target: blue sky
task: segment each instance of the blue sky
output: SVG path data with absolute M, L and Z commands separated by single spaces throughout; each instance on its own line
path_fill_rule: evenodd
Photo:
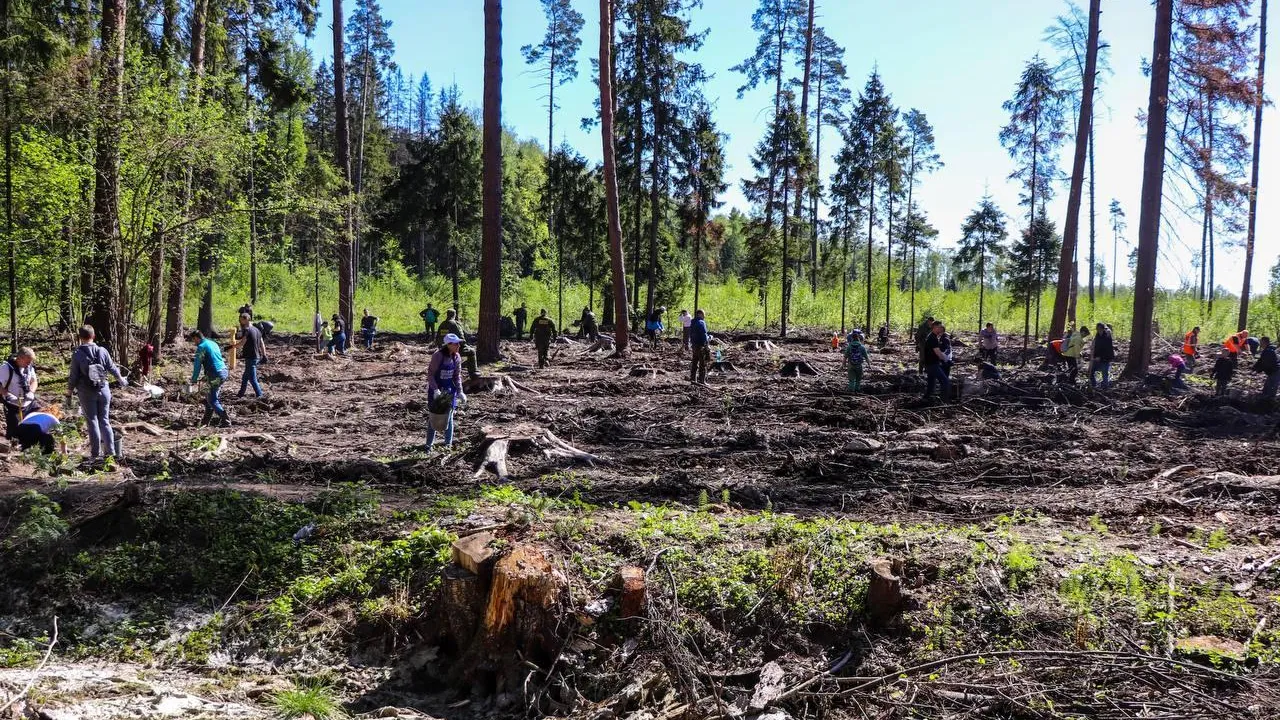
M 1025 63 L 1037 53 L 1054 54 L 1042 40 L 1044 28 L 1067 9 L 1063 0 L 818 0 L 820 22 L 845 51 L 851 89 L 859 90 L 876 67 L 899 108 L 920 108 L 935 127 L 938 149 L 947 166 L 924 180 L 915 197 L 940 232 L 939 244 L 954 246 L 963 220 L 987 188 L 1006 213 L 1019 214 L 1017 185 L 1005 179 L 1013 167 L 997 136 L 1008 118 L 1001 105 L 1008 98 Z M 1102 89 L 1096 134 L 1099 259 L 1111 266 L 1111 239 L 1106 208 L 1117 197 L 1128 214 L 1128 240 L 1136 242 L 1144 131 L 1135 117 L 1146 105 L 1149 87 L 1140 62 L 1151 54 L 1153 10 L 1145 0 L 1109 0 L 1103 4 L 1102 33 L 1111 46 L 1112 75 Z M 427 73 L 435 87 L 457 83 L 467 104 L 481 103 L 484 18 L 481 0 L 382 0 L 396 47 L 396 61 L 406 75 Z M 753 50 L 756 40 L 749 21 L 756 0 L 707 0 L 694 17 L 695 28 L 711 30 L 696 58 L 713 77 L 704 92 L 714 104 L 716 121 L 729 137 L 726 152 L 732 184 L 724 206 L 746 208 L 737 180 L 750 171 L 749 156 L 768 118 L 771 100 L 765 87 L 736 99 L 742 76 L 728 70 Z M 540 40 L 546 27 L 538 0 L 504 0 L 504 123 L 519 135 L 546 140 L 545 90 L 524 63 L 518 48 Z M 601 156 L 598 132 L 581 132 L 578 120 L 593 113 L 592 101 L 597 93 L 588 61 L 598 50 L 598 0 L 575 0 L 575 7 L 586 17 L 578 80 L 559 90 L 556 136 L 595 161 Z M 1267 200 L 1280 180 L 1280 120 L 1270 109 L 1264 129 L 1256 276 L 1265 288 L 1266 273 L 1280 253 L 1280 206 Z M 1180 222 L 1174 233 L 1162 232 L 1160 282 L 1169 286 L 1199 276 L 1191 261 L 1199 246 L 1199 223 Z M 1236 246 L 1217 253 L 1218 285 L 1238 290 L 1244 251 Z M 313 43 L 317 56 L 331 55 L 330 18 L 324 15 Z M 840 139 L 831 128 L 823 136 L 823 174 L 828 176 Z M 1061 225 L 1067 190 L 1062 186 L 1049 212 Z M 1121 281 L 1128 277 L 1125 246 L 1120 246 Z M 1064 174 L 1070 170 L 1070 144 L 1059 159 Z

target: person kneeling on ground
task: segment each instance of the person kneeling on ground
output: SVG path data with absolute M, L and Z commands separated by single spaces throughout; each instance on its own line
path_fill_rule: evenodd
M 447 447 L 452 445 L 454 430 L 454 412 L 459 400 L 466 401 L 466 396 L 461 384 L 461 375 L 462 359 L 460 353 L 462 339 L 451 333 L 443 338 L 442 346 L 431 356 L 428 374 L 428 412 L 437 413 L 436 395 L 448 395 L 446 410 L 449 416 L 445 430 L 444 442 Z M 426 440 L 427 451 L 430 451 L 435 441 L 436 429 L 429 421 Z
M 1233 377 L 1235 369 L 1231 351 L 1224 346 L 1220 352 L 1211 373 L 1216 385 L 1216 397 L 1227 397 L 1229 384 Z
M 23 451 L 38 446 L 43 454 L 48 455 L 53 453 L 55 449 L 55 439 L 53 434 L 60 424 L 56 407 L 45 410 L 37 403 L 33 403 L 28 407 L 28 411 L 17 426 L 14 437 Z
M 1260 354 L 1253 367 L 1254 371 L 1265 373 L 1265 379 L 1260 399 L 1264 402 L 1269 403 L 1274 401 L 1278 387 L 1280 387 L 1280 361 L 1277 357 L 1277 352 L 1269 337 L 1263 336 L 1260 342 Z
M 1169 356 L 1169 363 L 1174 373 L 1170 387 L 1175 390 L 1184 390 L 1189 389 L 1183 379 L 1183 375 L 1187 368 L 1187 364 L 1184 358 L 1181 354 L 1174 354 Z
M 347 341 L 345 329 L 345 323 L 339 315 L 335 313 L 331 318 L 332 324 L 331 323 L 332 337 L 328 342 L 326 348 L 328 353 L 332 355 L 335 349 L 339 355 L 345 355 L 346 343 Z
M 222 405 L 218 396 L 221 387 L 228 377 L 228 371 L 220 349 L 216 343 L 197 329 L 190 332 L 190 339 L 197 344 L 193 362 L 193 370 L 190 383 L 192 393 L 203 372 L 203 374 L 209 386 L 205 401 L 205 411 L 201 424 L 209 426 L 215 413 L 222 427 L 231 427 L 231 422 L 225 409 Z
M 860 329 L 850 331 L 844 351 L 848 369 L 847 390 L 852 393 L 859 393 L 865 364 L 869 363 L 869 354 L 863 342 L 863 334 Z
M 690 371 L 690 382 L 705 384 L 707 372 L 711 359 L 709 344 L 711 338 L 706 324 L 704 311 L 697 308 L 689 326 L 687 335 L 692 351 L 692 357 Z

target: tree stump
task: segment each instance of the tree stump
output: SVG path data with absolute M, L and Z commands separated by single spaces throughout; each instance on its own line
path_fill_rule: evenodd
M 629 377 L 644 378 L 656 378 L 661 374 L 665 374 L 661 369 L 644 366 L 637 366 L 631 368 L 628 373 Z
M 768 340 L 749 340 L 744 343 L 743 349 L 749 351 L 773 351 L 777 349 L 775 344 Z
M 621 590 L 620 613 L 621 618 L 643 617 L 645 613 L 646 596 L 645 569 L 635 566 L 625 566 L 619 570 L 619 581 Z
M 901 578 L 894 574 L 894 563 L 887 559 L 880 558 L 870 562 L 870 577 L 865 606 L 869 620 L 876 626 L 885 627 L 900 614 L 904 606 L 904 598 L 901 586 Z
M 785 362 L 779 373 L 784 377 L 797 377 L 801 375 L 812 376 L 818 375 L 818 373 L 807 361 L 801 360 L 793 360 Z
M 587 352 L 592 353 L 600 351 L 612 352 L 615 348 L 615 343 L 612 338 L 605 336 L 600 336 L 597 340 L 587 347 Z
M 483 646 L 491 660 L 509 662 L 512 651 L 536 662 L 549 656 L 553 648 L 554 611 L 567 584 L 565 577 L 555 569 L 539 549 L 529 545 L 520 545 L 498 561 L 494 567 L 483 623 Z
M 451 565 L 443 571 L 441 580 L 440 611 L 443 634 L 457 651 L 463 651 L 468 647 L 475 635 L 479 620 L 484 609 L 484 580 L 479 576 L 458 565 Z
M 738 368 L 732 363 L 728 361 L 711 362 L 710 369 L 712 372 L 725 373 L 731 372 L 736 373 L 740 372 Z
M 600 457 L 572 446 L 547 429 L 527 426 L 518 426 L 507 430 L 487 426 L 482 429 L 485 435 L 481 444 L 483 454 L 476 466 L 473 477 L 480 478 L 486 471 L 492 472 L 505 483 L 510 477 L 507 465 L 508 455 L 513 452 L 524 452 L 531 449 L 540 450 L 546 460 L 564 459 L 592 466 L 603 461 Z
M 463 384 L 463 388 L 468 394 L 473 393 L 490 392 L 497 395 L 506 394 L 516 394 L 523 392 L 538 395 L 542 394 L 517 381 L 509 375 L 495 375 L 493 376 L 482 376 L 466 379 Z

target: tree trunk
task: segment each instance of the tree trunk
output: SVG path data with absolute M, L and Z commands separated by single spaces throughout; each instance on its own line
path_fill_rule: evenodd
M 869 331 L 872 317 L 872 282 L 873 274 L 872 270 L 873 258 L 873 232 L 875 216 L 875 190 L 876 178 L 873 170 L 869 184 L 868 221 L 866 267 L 866 290 L 864 324 L 864 331 Z
M 9 0 L 0 0 L 0 13 L 3 23 L 5 74 L 2 82 L 5 166 L 5 234 L 7 254 L 7 270 L 9 309 L 10 353 L 16 355 L 19 345 L 17 318 L 17 248 L 17 240 L 13 232 L 13 198 L 12 167 L 13 163 L 12 120 L 11 112 L 12 104 L 12 53 L 8 48 L 11 43 L 10 30 L 10 9 Z
M 893 235 L 892 231 L 894 218 L 893 209 L 894 195 L 892 186 L 889 186 L 886 244 L 886 306 L 885 325 L 887 329 L 891 323 L 892 267 L 892 243 Z M 870 323 L 865 330 L 870 331 Z
M 490 363 L 499 360 L 502 220 L 502 138 L 501 115 L 502 93 L 502 0 L 484 0 L 485 35 L 483 121 L 483 242 L 481 264 L 480 312 L 478 321 L 477 362 Z
M 602 150 L 607 218 L 611 265 L 611 283 L 613 294 L 616 355 L 627 356 L 629 347 L 629 316 L 627 300 L 626 277 L 618 203 L 618 189 L 614 146 L 614 94 L 612 73 L 604 70 L 613 67 L 610 58 L 612 53 L 613 31 L 612 5 L 610 0 L 600 0 L 599 73 Z
M 1248 225 L 1245 249 L 1245 262 L 1237 329 L 1241 331 L 1247 329 L 1250 298 L 1252 267 L 1255 247 L 1258 191 L 1263 112 L 1265 104 L 1264 86 L 1264 74 L 1266 55 L 1268 0 L 1261 0 L 1259 35 L 1259 48 L 1253 136 L 1253 146 Z
M 75 313 L 73 305 L 73 280 L 75 272 L 73 231 L 70 215 L 63 221 L 62 232 L 66 256 L 58 261 L 60 281 L 59 286 L 59 318 L 57 327 L 58 331 L 64 333 L 72 330 L 75 326 Z
M 1096 129 L 1091 122 L 1088 154 L 1089 176 L 1089 299 L 1091 310 L 1096 302 L 1095 285 L 1095 278 L 1097 269 L 1096 252 L 1096 172 L 1095 156 L 1096 146 L 1095 138 Z
M 1049 330 L 1049 337 L 1060 337 L 1065 329 L 1070 298 L 1072 272 L 1077 250 L 1084 178 L 1092 129 L 1093 107 L 1096 82 L 1101 0 L 1090 0 L 1088 36 L 1081 102 L 1076 135 L 1075 148 L 1061 252 L 1053 313 Z M 1091 241 L 1090 260 L 1090 294 L 1091 300 L 1093 291 L 1092 246 Z
M 789 261 L 790 224 L 788 214 L 788 195 L 790 186 L 789 177 L 790 171 L 784 159 L 781 169 L 782 185 L 782 195 L 781 202 L 782 214 L 780 222 L 781 234 L 781 291 L 780 314 L 780 337 L 786 337 L 789 330 L 790 292 L 792 277 Z
M 100 83 L 99 125 L 97 136 L 92 234 L 95 257 L 92 293 L 89 299 L 89 318 L 103 344 L 109 344 L 117 360 L 124 361 L 127 356 L 126 320 L 121 311 L 118 279 L 120 272 L 119 186 L 121 117 L 122 111 L 126 16 L 127 6 L 124 0 L 103 0 L 101 25 L 102 77 Z
M 158 339 L 161 329 L 166 247 L 166 231 L 162 228 L 158 228 L 153 232 L 152 247 L 150 256 L 149 279 L 148 313 L 147 330 L 144 339 L 144 343 L 152 343 L 158 357 L 152 359 L 158 361 L 159 346 Z
M 202 296 L 197 321 L 197 328 L 207 336 L 211 336 L 214 330 L 213 323 L 213 271 L 214 267 L 212 251 L 213 241 L 212 236 L 208 234 L 203 234 L 199 242 L 198 258 L 199 274 L 202 285 Z
M 661 218 L 662 198 L 663 190 L 661 161 L 663 137 L 665 132 L 665 105 L 661 96 L 661 73 L 653 72 L 652 79 L 650 106 L 654 116 L 654 131 L 653 135 L 650 168 L 650 216 L 648 244 L 648 267 L 647 274 L 646 313 L 655 309 L 656 284 L 658 277 L 658 237 Z
M 343 0 L 333 0 L 333 58 L 335 121 L 335 160 L 345 182 L 341 198 L 345 223 L 343 233 L 336 242 L 339 283 L 338 311 L 349 331 L 353 317 L 354 291 L 352 193 L 352 175 L 348 118 L 343 19 Z
M 800 120 L 807 129 L 810 86 L 812 74 L 813 40 L 815 17 L 815 0 L 809 0 L 805 33 L 805 45 L 802 82 Z M 803 215 L 805 193 L 808 178 L 801 177 L 800 168 L 797 168 L 795 203 L 793 217 L 798 221 Z M 810 251 L 811 289 L 816 295 L 816 245 L 817 241 L 816 226 L 810 226 Z M 803 248 L 798 254 L 803 257 Z M 803 264 L 798 260 L 797 266 Z
M 842 230 L 843 247 L 842 256 L 841 313 L 841 335 L 845 334 L 847 327 L 847 297 L 848 283 L 852 261 L 850 250 L 850 240 L 851 228 L 847 211 L 845 211 L 844 226 Z
M 638 308 L 640 304 L 641 272 L 641 247 L 643 235 L 642 191 L 643 161 L 645 142 L 645 126 L 643 114 L 643 95 L 636 90 L 633 106 L 634 145 L 633 150 L 633 161 L 634 169 L 632 183 L 631 203 L 634 207 L 633 222 L 633 273 L 632 306 Z M 647 77 L 644 66 L 644 44 L 637 39 L 635 43 L 636 83 L 642 82 Z
M 1128 358 L 1124 371 L 1125 377 L 1140 378 L 1145 376 L 1151 356 L 1155 286 L 1166 150 L 1168 96 L 1170 73 L 1170 55 L 1172 35 L 1173 0 L 1157 0 L 1151 71 L 1151 82 L 1147 116 L 1147 127 L 1138 242 L 1138 252 L 1134 286 L 1134 307 Z

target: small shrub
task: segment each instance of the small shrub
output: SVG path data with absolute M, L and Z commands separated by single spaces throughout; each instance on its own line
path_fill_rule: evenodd
M 293 689 L 281 691 L 273 696 L 272 701 L 275 717 L 285 720 L 308 717 L 318 720 L 337 720 L 348 716 L 335 698 L 332 689 L 328 684 L 318 681 L 304 681 L 296 684 Z

